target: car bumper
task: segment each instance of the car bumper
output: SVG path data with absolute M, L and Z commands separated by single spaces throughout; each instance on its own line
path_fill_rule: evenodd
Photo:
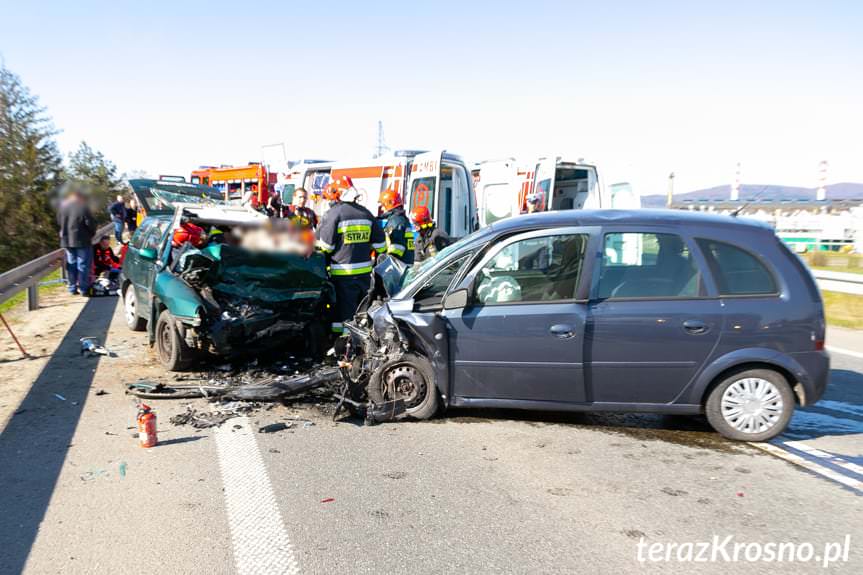
M 803 386 L 804 394 L 801 405 L 811 405 L 817 402 L 823 395 L 829 382 L 830 370 L 830 359 L 828 351 L 822 350 L 821 351 L 801 352 L 790 355 L 800 367 L 800 373 L 794 374 L 798 381 Z

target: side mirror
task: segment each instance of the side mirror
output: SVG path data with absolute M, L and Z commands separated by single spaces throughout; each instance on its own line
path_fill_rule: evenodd
M 157 253 L 155 249 L 147 247 L 149 248 L 143 248 L 139 251 L 139 255 L 141 259 L 148 261 L 155 261 L 157 258 Z
M 448 294 L 443 302 L 443 309 L 457 309 L 466 307 L 468 302 L 468 289 L 458 289 Z

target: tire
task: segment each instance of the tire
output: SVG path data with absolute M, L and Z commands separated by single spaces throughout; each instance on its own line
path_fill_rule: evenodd
M 387 401 L 400 398 L 405 400 L 406 411 L 395 418 L 399 420 L 404 419 L 422 420 L 431 418 L 438 410 L 439 400 L 432 367 L 430 363 L 426 358 L 413 354 L 405 354 L 399 358 L 385 363 L 373 373 L 370 379 L 367 390 L 370 401 L 379 405 Z M 393 386 L 406 387 L 409 391 L 393 393 Z
M 742 441 L 760 442 L 769 440 L 783 432 L 791 419 L 795 405 L 795 397 L 791 388 L 783 375 L 770 369 L 749 369 L 736 372 L 722 380 L 710 393 L 705 404 L 705 410 L 708 421 L 714 429 L 726 438 Z
M 169 371 L 181 371 L 190 365 L 194 358 L 193 350 L 189 347 L 181 336 L 175 324 L 175 320 L 168 310 L 163 310 L 158 317 L 155 329 L 155 341 L 157 353 L 161 364 Z
M 128 328 L 133 331 L 144 331 L 146 324 L 146 320 L 140 317 L 137 311 L 137 298 L 133 284 L 128 284 L 123 292 L 124 315 L 126 322 Z

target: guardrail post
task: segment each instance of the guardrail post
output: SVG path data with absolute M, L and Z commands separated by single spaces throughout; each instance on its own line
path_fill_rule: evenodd
M 38 300 L 38 282 L 37 282 L 27 288 L 27 301 L 28 311 L 33 311 L 39 308 Z

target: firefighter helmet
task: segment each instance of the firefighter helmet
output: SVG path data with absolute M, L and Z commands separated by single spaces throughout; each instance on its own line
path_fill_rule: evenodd
M 399 194 L 392 187 L 388 187 L 379 195 L 379 202 L 385 212 L 403 204 Z
M 430 212 L 426 206 L 416 206 L 411 210 L 410 217 L 413 224 L 418 227 L 422 227 L 431 223 L 432 222 Z

